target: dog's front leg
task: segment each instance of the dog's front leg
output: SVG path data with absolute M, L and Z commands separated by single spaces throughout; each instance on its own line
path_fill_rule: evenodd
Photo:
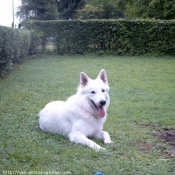
M 104 131 L 101 131 L 97 132 L 94 136 L 94 138 L 96 138 L 104 141 L 105 144 L 112 143 L 112 141 L 108 132 Z
M 99 145 L 94 142 L 86 137 L 86 136 L 79 132 L 73 132 L 75 133 L 70 133 L 69 136 L 70 141 L 77 143 L 84 144 L 82 145 L 86 145 L 91 148 L 92 148 L 97 151 L 101 150 L 105 150 L 107 149 L 103 148 Z

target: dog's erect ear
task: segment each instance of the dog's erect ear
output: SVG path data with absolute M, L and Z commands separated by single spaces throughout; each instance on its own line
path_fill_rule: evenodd
M 99 74 L 97 78 L 99 78 L 106 84 L 108 84 L 107 76 L 105 71 L 106 70 L 102 69 Z
M 80 83 L 82 87 L 85 87 L 87 84 L 89 80 L 89 77 L 83 72 L 81 72 L 80 75 Z

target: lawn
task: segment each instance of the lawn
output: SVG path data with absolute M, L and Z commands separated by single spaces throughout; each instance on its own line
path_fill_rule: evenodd
M 28 60 L 23 64 L 18 67 L 5 78 L 0 80 L 0 170 L 0 174 L 53 174 L 92 175 L 96 172 L 100 171 L 108 175 L 133 175 L 137 174 L 164 175 L 175 174 L 175 70 L 175 58 L 167 56 L 163 57 L 142 56 L 136 57 L 93 56 L 37 56 L 32 60 Z M 49 102 L 55 100 L 66 100 L 69 96 L 74 94 L 79 83 L 79 73 L 83 71 L 92 78 L 96 78 L 97 75 L 103 67 L 106 71 L 110 87 L 110 93 L 111 101 L 108 112 L 108 118 L 103 128 L 109 132 L 114 143 L 110 145 L 105 145 L 100 141 L 94 140 L 100 145 L 108 150 L 97 152 L 87 147 L 79 144 L 72 143 L 65 137 L 55 134 L 50 134 L 42 132 L 39 128 L 37 113 Z

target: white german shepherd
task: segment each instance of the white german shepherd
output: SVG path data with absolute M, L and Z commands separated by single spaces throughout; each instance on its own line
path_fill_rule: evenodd
M 103 125 L 106 119 L 107 115 L 107 109 L 109 105 L 110 101 L 108 93 L 109 92 L 109 88 L 106 74 L 104 69 L 102 69 L 99 74 L 95 80 L 90 79 L 85 73 L 81 72 L 80 75 L 80 84 L 76 94 L 68 98 L 66 102 L 60 101 L 54 101 L 47 104 L 44 109 L 39 112 L 39 121 L 40 127 L 43 131 L 47 132 L 56 133 L 66 136 L 73 142 L 82 144 L 90 147 L 96 150 L 105 149 L 88 138 L 96 138 L 102 140 L 106 144 L 111 143 L 112 141 L 107 131 L 103 131 Z

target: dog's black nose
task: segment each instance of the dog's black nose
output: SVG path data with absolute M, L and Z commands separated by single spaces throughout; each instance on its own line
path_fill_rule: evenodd
M 106 101 L 104 100 L 102 100 L 99 102 L 101 106 L 104 106 L 106 103 Z

